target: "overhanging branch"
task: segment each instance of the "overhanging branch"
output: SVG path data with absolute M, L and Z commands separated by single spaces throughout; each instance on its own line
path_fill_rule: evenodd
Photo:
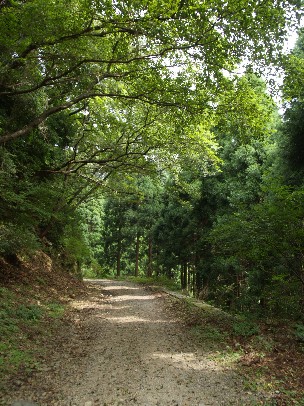
M 5 134 L 0 137 L 0 145 L 29 134 L 32 130 L 36 128 L 42 123 L 49 117 L 61 111 L 68 109 L 83 100 L 91 99 L 97 97 L 119 98 L 121 99 L 138 100 L 142 101 L 148 104 L 155 105 L 177 107 L 181 107 L 178 103 L 170 102 L 165 102 L 149 99 L 146 94 L 130 95 L 125 95 L 114 93 L 106 93 L 92 92 L 90 93 L 85 93 L 78 96 L 71 100 L 54 107 L 48 109 L 29 123 L 22 128 L 14 132 Z

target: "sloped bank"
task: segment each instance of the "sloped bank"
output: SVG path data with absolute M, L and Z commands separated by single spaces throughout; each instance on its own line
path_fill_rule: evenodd
M 13 262 L 0 257 L 0 392 L 0 405 L 2 397 L 8 392 L 13 391 L 28 380 L 34 372 L 40 367 L 40 363 L 43 359 L 48 340 L 61 328 L 68 303 L 74 298 L 86 294 L 86 288 L 83 282 L 70 273 L 63 269 L 44 252 L 40 251 L 28 258 L 16 257 Z
M 159 286 L 151 285 L 152 290 L 162 289 L 170 299 L 175 312 L 184 323 L 196 339 L 205 345 L 217 347 L 217 357 L 228 365 L 234 365 L 243 377 L 248 389 L 253 392 L 264 394 L 264 400 L 260 404 L 281 406 L 292 405 L 304 405 L 304 336 L 301 329 L 301 325 L 283 319 L 257 319 L 252 315 L 233 315 L 199 300 L 180 293 L 168 290 Z

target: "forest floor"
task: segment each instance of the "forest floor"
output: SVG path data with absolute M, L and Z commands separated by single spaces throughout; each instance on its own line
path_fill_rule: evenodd
M 43 255 L 35 268 L 32 263 L 20 266 L 18 274 L 5 263 L 0 273 L 0 316 L 6 315 L 7 303 L 13 310 L 13 317 L 20 317 L 18 327 L 5 317 L 0 332 L 0 406 L 9 406 L 17 400 L 29 400 L 41 406 L 146 406 L 269 405 L 304 405 L 303 375 L 304 355 L 284 326 L 265 324 L 264 330 L 247 337 L 253 327 L 211 306 L 196 307 L 188 301 L 169 295 L 157 287 L 141 285 L 126 281 L 100 280 L 80 282 L 59 271 L 55 273 L 45 265 L 49 260 Z M 39 311 L 43 308 L 49 312 L 40 317 Z M 238 330 L 238 336 L 231 334 L 233 328 Z M 6 333 L 10 339 L 5 341 Z

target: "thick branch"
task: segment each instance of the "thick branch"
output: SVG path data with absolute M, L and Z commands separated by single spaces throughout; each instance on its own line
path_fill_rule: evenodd
M 25 50 L 13 61 L 9 64 L 7 66 L 12 69 L 18 68 L 24 65 L 24 59 L 33 51 L 35 51 L 44 47 L 57 45 L 63 42 L 80 38 L 89 34 L 99 37 L 104 37 L 119 33 L 128 33 L 132 35 L 141 35 L 145 33 L 137 29 L 130 28 L 126 27 L 119 27 L 116 29 L 105 31 L 101 31 L 105 28 L 102 26 L 93 26 L 89 25 L 88 27 L 79 32 L 68 35 L 62 36 L 52 41 L 46 41 L 37 43 L 33 43 L 29 44 Z
M 28 124 L 22 128 L 12 133 L 6 133 L 0 137 L 0 144 L 3 144 L 7 142 L 29 134 L 32 130 L 36 128 L 49 117 L 52 115 L 69 108 L 81 101 L 84 100 L 97 97 L 103 97 L 118 98 L 136 100 L 140 100 L 144 102 L 152 105 L 171 106 L 180 107 L 177 103 L 171 102 L 164 102 L 148 99 L 145 94 L 137 95 L 124 95 L 112 93 L 103 93 L 94 92 L 82 94 L 75 98 L 58 106 L 55 106 L 45 111 Z

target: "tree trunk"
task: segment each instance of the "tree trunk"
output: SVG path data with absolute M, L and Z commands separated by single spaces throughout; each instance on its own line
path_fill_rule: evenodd
M 183 289 L 187 289 L 187 264 L 186 262 L 182 264 L 181 271 L 181 288 Z
M 140 238 L 139 233 L 137 233 L 136 240 L 136 250 L 135 267 L 135 277 L 138 277 L 139 271 L 139 252 L 140 242 Z
M 148 277 L 152 277 L 152 263 L 153 257 L 152 246 L 152 242 L 151 238 L 149 238 L 148 255 L 148 260 L 147 275 Z
M 195 298 L 197 295 L 197 288 L 196 290 L 197 284 L 196 279 L 197 273 L 196 268 L 195 266 L 193 270 L 192 281 L 192 292 Z
M 195 282 L 197 295 L 199 295 L 203 287 L 203 278 L 201 274 L 202 273 L 197 270 L 196 273 Z
M 116 273 L 117 277 L 119 277 L 121 273 L 121 240 L 120 237 L 118 241 L 117 252 L 117 266 Z

